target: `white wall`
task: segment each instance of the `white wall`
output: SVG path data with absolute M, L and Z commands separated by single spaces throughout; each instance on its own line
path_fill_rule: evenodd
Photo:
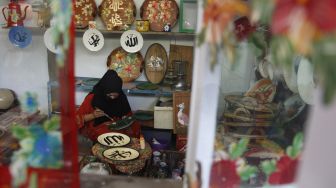
M 47 87 L 47 83 L 49 79 L 48 71 L 47 52 L 43 42 L 43 37 L 40 35 L 33 34 L 32 44 L 25 49 L 21 49 L 12 45 L 9 41 L 8 36 L 9 29 L 0 29 L 0 88 L 8 88 L 14 91 L 18 96 L 20 98 L 24 97 L 25 92 L 35 92 L 38 96 L 38 101 L 40 108 L 42 112 L 47 113 L 48 109 Z

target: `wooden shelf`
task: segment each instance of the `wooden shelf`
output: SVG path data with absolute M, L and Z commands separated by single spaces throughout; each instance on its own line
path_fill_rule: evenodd
M 140 32 L 144 38 L 151 39 L 167 39 L 190 40 L 194 40 L 196 35 L 195 33 L 188 33 L 170 32 L 154 32 L 151 31 L 147 32 Z M 103 29 L 99 29 L 99 30 L 104 36 L 105 37 L 120 37 L 124 31 L 112 31 Z M 82 36 L 87 29 L 76 29 L 76 35 L 77 37 Z
M 164 86 L 160 86 L 160 88 L 156 90 L 143 90 L 136 88 L 137 85 L 146 81 L 133 81 L 135 82 L 124 83 L 123 86 L 123 90 L 126 95 L 141 96 L 156 96 L 171 97 L 173 93 L 173 91 L 169 88 L 171 87 Z M 81 77 L 76 77 L 76 91 L 90 92 L 95 84 L 99 81 L 99 78 Z

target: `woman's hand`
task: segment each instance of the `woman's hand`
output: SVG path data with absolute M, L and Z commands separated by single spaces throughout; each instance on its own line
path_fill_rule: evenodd
M 105 114 L 101 109 L 96 108 L 93 112 L 93 114 L 94 118 L 98 118 L 106 115 Z

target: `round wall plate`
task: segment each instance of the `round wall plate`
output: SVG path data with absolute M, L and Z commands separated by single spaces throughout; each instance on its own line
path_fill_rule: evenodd
M 91 51 L 97 51 L 101 50 L 104 45 L 104 39 L 103 35 L 100 31 L 96 29 L 91 29 L 91 28 L 87 30 L 86 30 L 84 34 L 83 35 L 83 43 L 85 47 Z
M 303 58 L 302 58 L 299 65 L 297 77 L 297 82 L 299 94 L 303 101 L 308 104 L 312 105 L 314 100 L 313 91 L 315 87 L 314 78 L 314 69 L 312 63 L 310 63 L 307 59 Z
M 123 33 L 120 39 L 120 43 L 123 49 L 128 52 L 130 53 L 134 53 L 139 51 L 142 49 L 143 45 L 143 38 L 141 34 L 138 31 L 134 30 L 128 30 Z
M 53 27 L 49 28 L 45 31 L 44 36 L 44 41 L 45 45 L 49 51 L 50 51 L 57 54 L 60 53 L 60 48 L 57 46 L 56 45 L 53 39 L 53 28 L 51 28 Z
M 131 141 L 130 137 L 126 135 L 121 133 L 111 132 L 109 133 L 105 133 L 99 136 L 98 135 L 97 141 L 101 144 L 107 146 L 113 147 L 117 147 L 127 145 Z
M 11 43 L 20 48 L 25 48 L 31 44 L 32 40 L 32 35 L 30 31 L 24 27 L 22 26 L 14 26 L 16 27 L 11 27 L 11 28 L 8 34 L 9 39 Z

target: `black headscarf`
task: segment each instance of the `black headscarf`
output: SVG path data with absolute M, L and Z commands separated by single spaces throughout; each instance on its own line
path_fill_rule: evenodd
M 94 95 L 93 99 L 91 105 L 92 103 L 93 108 L 98 108 L 102 110 L 108 115 L 111 117 L 118 117 L 120 118 L 132 110 L 131 109 L 129 103 L 126 96 L 122 90 L 122 80 L 114 70 L 108 70 L 100 80 L 93 88 L 92 92 Z M 110 119 L 104 116 L 99 118 L 95 119 L 95 125 L 101 124 L 102 123 L 106 121 L 110 121 Z M 110 98 L 106 95 L 112 92 L 116 92 L 120 94 L 119 95 L 118 97 L 114 99 Z

